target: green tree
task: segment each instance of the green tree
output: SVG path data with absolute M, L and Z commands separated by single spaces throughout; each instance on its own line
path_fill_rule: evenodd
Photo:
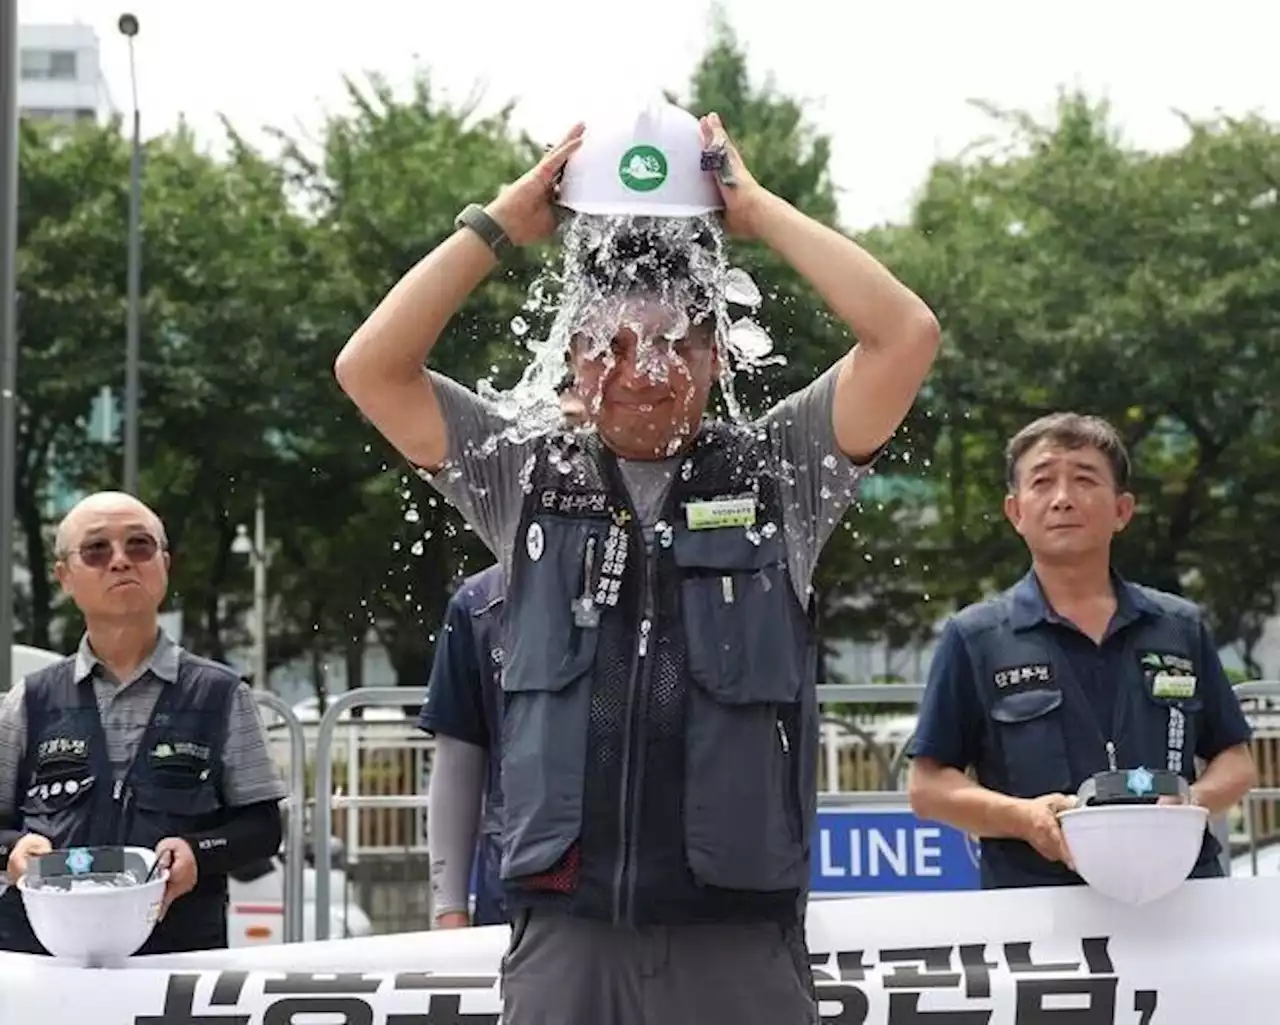
M 839 228 L 837 194 L 830 172 L 831 140 L 807 122 L 802 98 L 781 94 L 770 80 L 756 86 L 751 80 L 748 55 L 722 14 L 715 15 L 711 41 L 694 72 L 685 106 L 697 114 L 718 113 L 754 176 L 771 191 L 820 222 Z M 870 486 L 830 539 L 814 578 L 818 614 L 830 653 L 830 642 L 858 638 L 887 638 L 891 645 L 904 645 L 914 638 L 919 589 L 911 583 L 900 540 L 904 513 L 895 490 L 878 486 Z M 732 251 L 733 262 L 749 271 L 766 297 L 756 317 L 770 334 L 786 364 L 768 368 L 749 380 L 740 375 L 734 385 L 746 411 L 754 412 L 809 383 L 848 351 L 854 340 L 844 325 L 830 315 L 822 301 L 790 267 L 762 244 L 735 242 Z M 890 472 L 910 450 L 899 442 L 878 461 L 881 472 Z
M 1004 442 L 1020 425 L 1052 409 L 1074 409 L 1108 416 L 1122 430 L 1135 458 L 1139 514 L 1116 548 L 1119 567 L 1133 578 L 1204 601 L 1224 642 L 1255 643 L 1261 622 L 1275 610 L 1280 558 L 1268 537 L 1276 492 L 1277 423 L 1270 400 L 1280 382 L 1275 311 L 1280 294 L 1280 220 L 1276 200 L 1280 134 L 1259 119 L 1188 122 L 1189 140 L 1171 153 L 1149 154 L 1127 146 L 1112 129 L 1106 107 L 1064 94 L 1054 122 L 1043 126 L 1021 113 L 992 110 L 1004 141 L 934 167 L 909 225 L 887 240 L 940 315 L 947 341 L 920 412 L 932 422 L 926 453 L 939 473 L 923 504 L 933 508 L 938 522 L 915 544 L 935 567 L 926 584 L 949 605 L 973 599 L 1011 582 L 1026 564 L 1021 544 L 1002 518 Z
M 367 425 L 333 383 L 331 366 L 341 346 L 402 274 L 453 232 L 453 217 L 469 202 L 486 202 L 531 163 L 541 150 L 511 129 L 509 108 L 482 119 L 471 106 L 452 107 L 438 100 L 424 74 L 402 98 L 377 77 L 364 88 L 348 82 L 349 109 L 328 119 L 319 153 L 283 135 L 285 168 L 315 220 L 314 239 L 326 262 L 306 317 L 317 326 L 317 344 L 310 348 L 310 379 L 298 392 L 306 396 L 312 428 L 303 462 L 311 479 L 299 497 L 323 489 L 324 503 L 307 500 L 306 524 L 283 552 L 284 605 L 295 611 L 293 630 L 312 633 L 327 650 L 345 653 L 350 683 L 358 684 L 361 655 L 370 636 L 384 646 L 401 684 L 422 686 L 427 677 L 434 633 L 450 589 L 460 574 L 477 570 L 490 558 L 457 516 Z M 469 300 L 433 352 L 431 365 L 471 386 L 487 375 L 504 384 L 512 382 L 524 358 L 510 323 L 520 310 L 541 253 L 519 253 Z
M 200 151 L 182 128 L 147 142 L 144 166 L 140 494 L 166 521 L 173 554 L 172 601 L 185 608 L 189 639 L 194 649 L 225 658 L 223 626 L 235 606 L 236 572 L 229 551 L 235 521 L 251 509 L 253 490 L 278 480 L 301 409 L 288 401 L 292 380 L 313 370 L 299 316 L 314 277 L 308 225 L 290 206 L 281 171 L 240 146 L 222 162 Z M 94 443 L 85 432 L 85 417 L 99 388 L 123 377 L 124 263 L 129 154 L 115 123 L 70 129 L 24 121 L 19 288 L 23 295 L 20 344 L 21 447 L 17 502 L 31 577 L 24 638 L 43 646 L 54 644 L 56 607 L 49 574 L 51 514 L 82 490 L 119 486 L 120 446 Z M 69 610 L 60 644 L 73 644 L 79 623 L 74 610 Z

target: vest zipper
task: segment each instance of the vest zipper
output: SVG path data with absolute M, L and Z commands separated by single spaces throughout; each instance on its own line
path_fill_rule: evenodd
M 619 847 L 614 880 L 613 918 L 615 922 L 629 921 L 632 916 L 635 884 L 636 841 L 638 833 L 639 795 L 643 770 L 643 720 L 646 713 L 649 638 L 654 620 L 654 600 L 653 585 L 655 569 L 654 547 L 651 542 L 645 542 L 643 597 L 643 613 L 637 628 L 638 639 L 629 682 L 622 764 L 621 790 L 619 812 Z

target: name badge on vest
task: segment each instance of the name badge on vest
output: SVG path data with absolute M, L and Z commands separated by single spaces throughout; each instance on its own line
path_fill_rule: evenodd
M 698 530 L 740 526 L 745 527 L 755 526 L 756 518 L 756 499 L 752 497 L 718 499 L 688 502 L 685 506 L 686 524 L 689 530 Z
M 1154 652 L 1143 652 L 1140 657 L 1143 670 L 1151 687 L 1152 697 L 1164 699 L 1190 699 L 1196 695 L 1198 679 L 1194 673 L 1194 665 L 1191 660 L 1177 654 Z
M 1181 676 L 1165 673 L 1160 673 L 1155 676 L 1153 683 L 1153 693 L 1155 697 L 1170 698 L 1193 698 L 1196 692 L 1197 680 L 1196 676 Z

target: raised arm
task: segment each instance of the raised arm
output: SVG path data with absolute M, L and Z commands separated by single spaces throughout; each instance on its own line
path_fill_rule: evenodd
M 494 249 L 472 228 L 462 227 L 411 269 L 384 298 L 346 344 L 336 359 L 335 372 L 339 385 L 377 429 L 409 462 L 427 469 L 438 469 L 448 455 L 448 428 L 432 383 L 424 368 L 433 347 L 451 318 L 497 263 Z M 549 236 L 555 227 L 552 202 L 555 177 L 580 143 L 582 127 L 577 125 L 558 146 L 552 148 L 535 166 L 488 205 L 485 211 L 512 245 L 525 245 Z
M 909 411 L 937 353 L 941 331 L 930 308 L 867 252 L 844 235 L 813 220 L 754 181 L 715 114 L 704 119 L 703 132 L 710 145 L 724 147 L 736 184 L 720 186 L 726 205 L 726 223 L 734 234 L 759 238 L 782 257 L 816 290 L 832 311 L 846 324 L 857 341 L 842 363 L 832 407 L 833 429 L 840 450 L 856 462 L 867 460 L 893 435 Z

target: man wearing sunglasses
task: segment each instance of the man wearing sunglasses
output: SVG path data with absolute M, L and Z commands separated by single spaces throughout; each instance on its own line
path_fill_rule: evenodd
M 0 861 L 11 884 L 23 875 L 32 857 L 69 847 L 132 846 L 155 849 L 169 873 L 161 917 L 140 955 L 227 947 L 227 875 L 238 867 L 276 854 L 281 836 L 280 800 L 288 794 L 270 757 L 264 730 L 249 689 L 231 668 L 190 655 L 159 629 L 158 614 L 168 586 L 169 555 L 164 527 L 154 512 L 129 495 L 107 491 L 89 496 L 72 509 L 57 530 L 55 570 L 60 584 L 82 613 L 87 628 L 75 654 L 28 676 L 0 702 Z M 18 889 L 12 886 L 0 896 L 0 950 L 45 954 L 28 923 Z

